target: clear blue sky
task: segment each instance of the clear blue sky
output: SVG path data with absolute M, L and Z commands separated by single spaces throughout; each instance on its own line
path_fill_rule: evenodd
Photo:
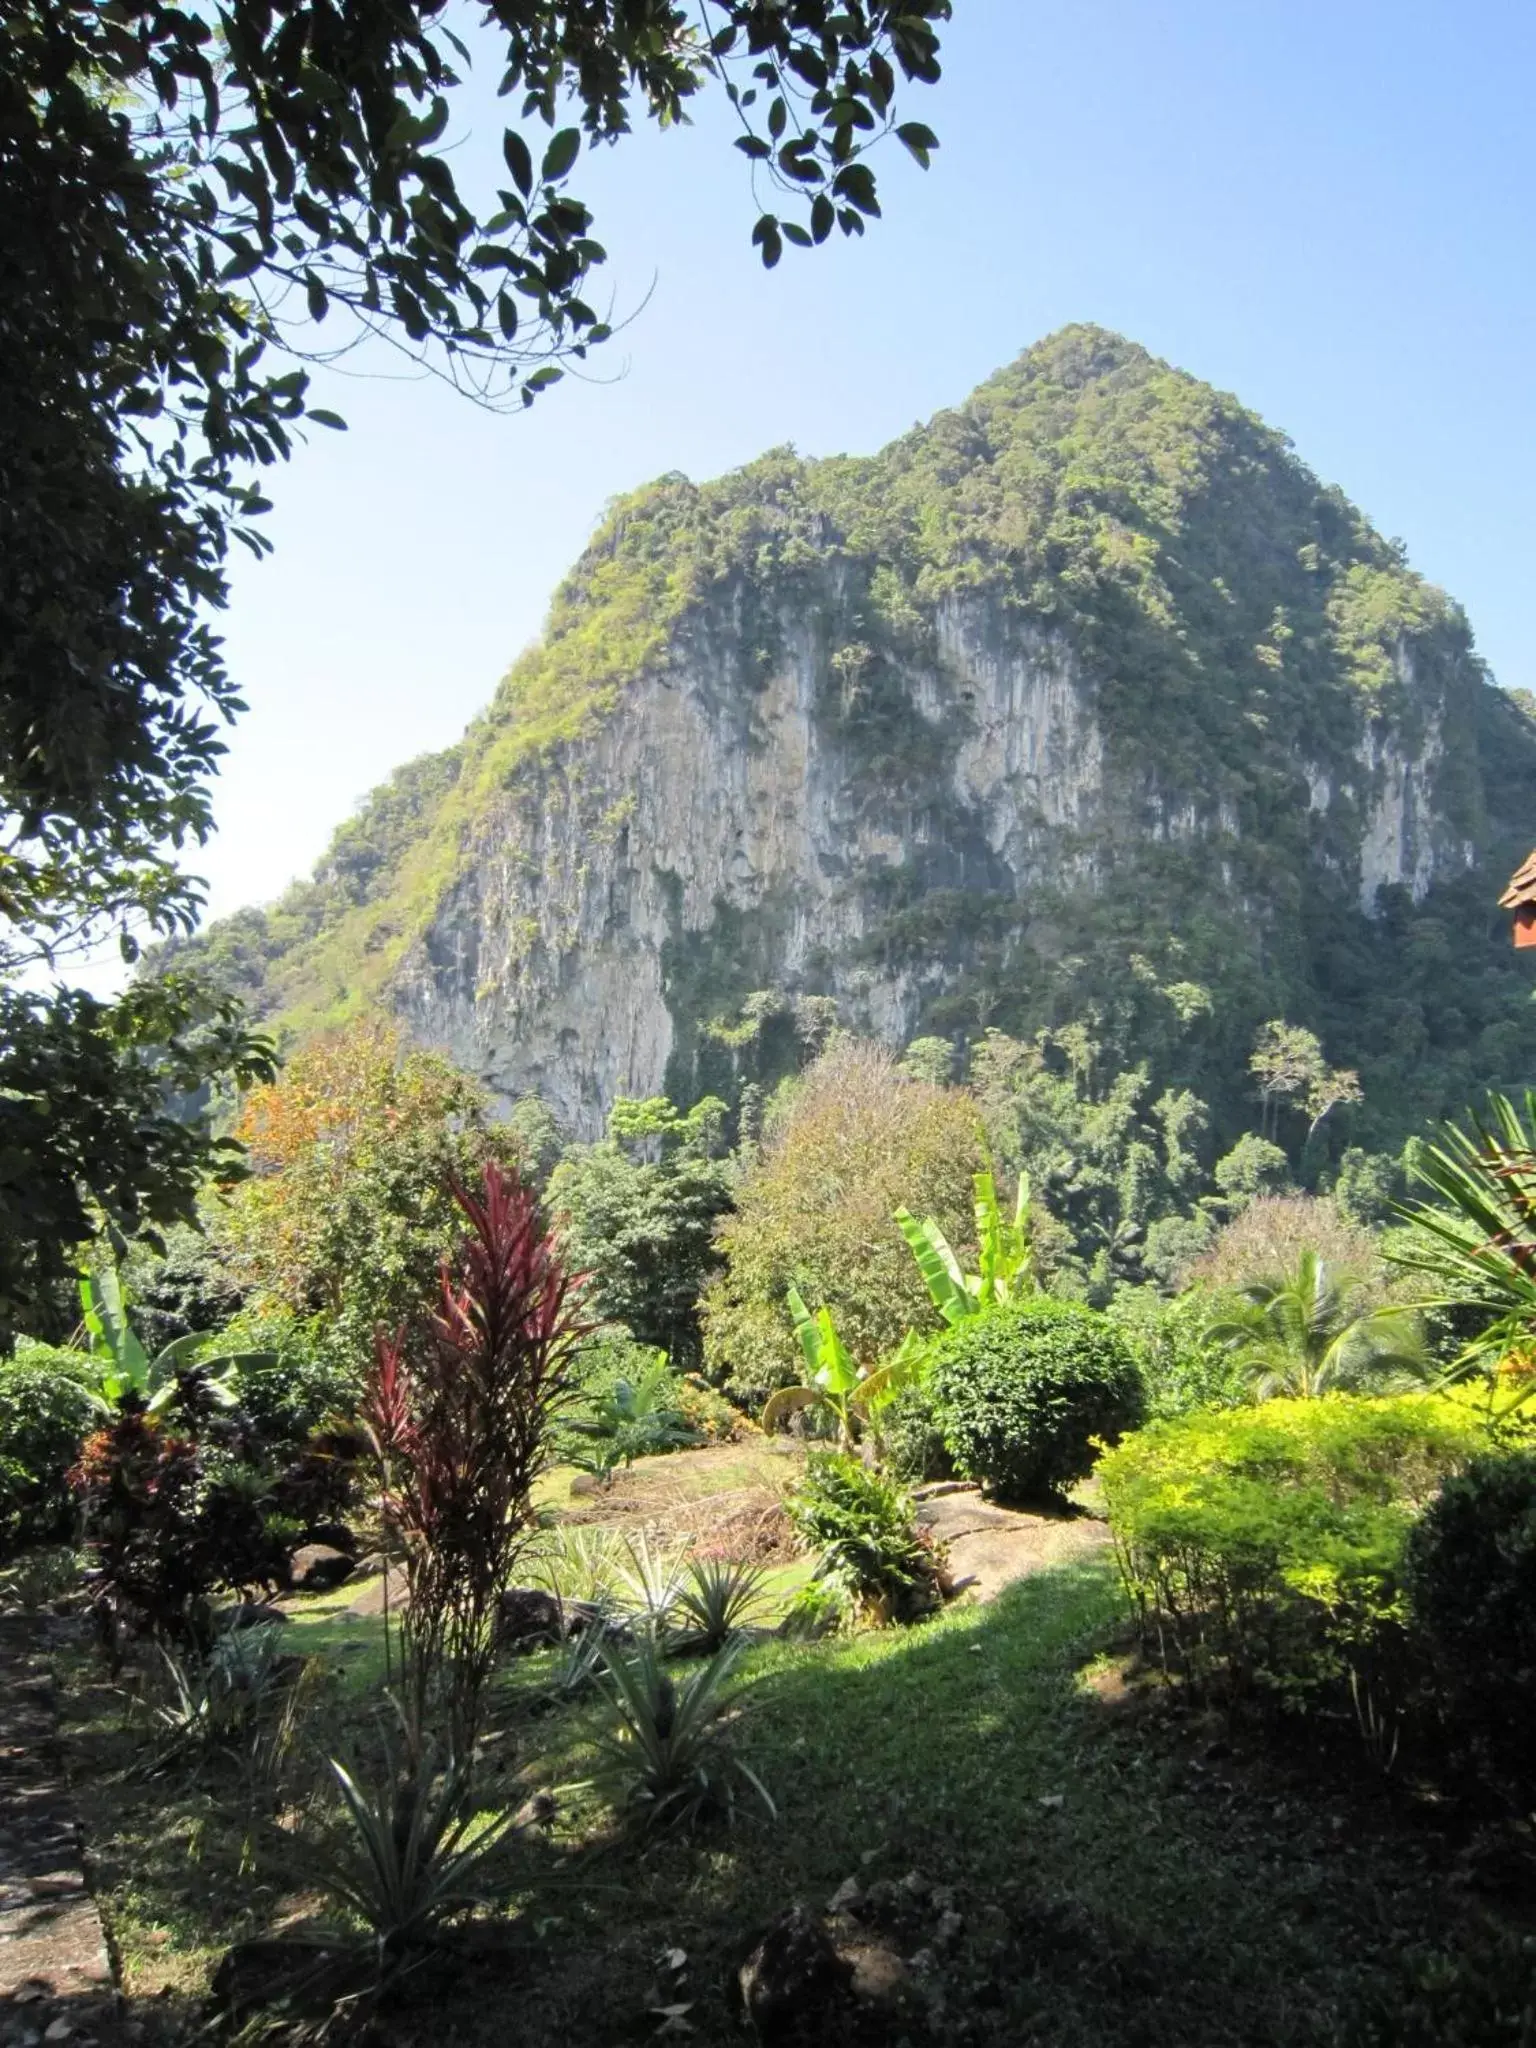
M 886 217 L 861 244 L 835 244 L 763 274 L 747 240 L 755 208 L 720 110 L 680 134 L 638 136 L 584 164 L 576 182 L 612 255 L 606 285 L 632 324 L 593 364 L 595 382 L 566 381 L 520 418 L 489 417 L 429 382 L 326 377 L 317 398 L 349 416 L 346 437 L 320 432 L 271 483 L 273 561 L 238 566 L 226 644 L 248 702 L 216 797 L 221 833 L 200 859 L 216 911 L 270 898 L 312 863 L 355 802 L 401 760 L 453 741 L 528 639 L 608 498 L 668 469 L 708 477 L 786 441 L 808 454 L 869 451 L 967 392 L 1033 340 L 1075 319 L 1100 323 L 1230 391 L 1290 435 L 1303 459 L 1407 544 L 1414 565 L 1461 600 L 1499 680 L 1536 687 L 1536 291 L 1532 271 L 1536 181 L 1536 4 L 1531 0 L 956 0 L 941 85 L 907 100 L 944 145 L 925 177 L 893 145 L 881 168 Z M 471 166 L 499 137 L 477 122 L 461 143 Z

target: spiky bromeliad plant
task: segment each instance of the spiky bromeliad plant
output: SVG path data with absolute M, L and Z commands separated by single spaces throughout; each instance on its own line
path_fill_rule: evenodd
M 997 1306 L 1006 1306 L 1035 1289 L 1034 1248 L 1029 1219 L 1031 1192 L 1028 1176 L 1020 1173 L 1012 1218 L 1003 1216 L 992 1173 L 983 1172 L 973 1176 L 979 1271 L 966 1274 L 937 1221 L 932 1216 L 919 1221 L 905 1207 L 897 1210 L 894 1217 L 915 1258 L 938 1312 L 950 1326 Z
M 1466 1129 L 1454 1124 L 1442 1126 L 1435 1141 L 1416 1148 L 1410 1173 L 1434 1198 L 1399 1206 L 1398 1214 L 1413 1230 L 1389 1252 L 1395 1263 L 1424 1276 L 1430 1287 L 1422 1308 L 1473 1311 L 1483 1323 L 1452 1368 L 1465 1371 L 1515 1358 L 1527 1361 L 1536 1338 L 1536 1090 L 1527 1089 L 1520 1103 L 1493 1092 L 1482 1109 L 1468 1112 Z M 1526 1371 L 1505 1376 L 1508 1406 L 1518 1406 L 1536 1393 L 1536 1374 Z
M 411 1948 L 433 1941 L 450 1919 L 493 1902 L 506 1890 L 505 1876 L 495 1866 L 517 1823 L 505 1812 L 486 1818 L 477 1814 L 468 1766 L 452 1758 L 439 1774 L 428 1755 L 409 1756 L 402 1768 L 388 1755 L 380 1781 L 369 1785 L 334 1759 L 330 1764 L 341 1792 L 348 1828 L 340 1847 L 320 1861 L 319 1876 L 329 1894 L 361 1917 L 370 1932 L 379 1976 L 385 1977 Z
M 763 1610 L 766 1576 L 762 1567 L 730 1558 L 693 1556 L 687 1560 L 686 1579 L 674 1603 L 671 1647 L 680 1653 L 713 1655 L 754 1623 Z
M 614 1726 L 599 1739 L 600 1763 L 593 1781 L 644 1830 L 684 1827 L 711 1811 L 733 1812 L 737 1786 L 745 1781 L 775 1819 L 777 1809 L 759 1777 L 727 1744 L 724 1721 L 735 1699 L 726 1690 L 746 1645 L 740 1636 L 728 1640 L 704 1663 L 677 1679 L 664 1667 L 662 1647 L 653 1635 L 642 1634 L 631 1651 L 604 1644 L 602 1689 L 615 1718 Z

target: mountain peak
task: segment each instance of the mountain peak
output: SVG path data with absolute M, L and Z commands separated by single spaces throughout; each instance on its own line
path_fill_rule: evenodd
M 543 641 L 521 657 L 460 747 L 401 772 L 342 833 L 316 880 L 198 942 L 225 975 L 297 1030 L 378 1002 L 511 1095 L 542 1092 L 575 1130 L 597 1130 L 614 1094 L 726 1092 L 773 1075 L 798 1001 L 827 997 L 850 1026 L 888 1039 L 1083 1028 L 1109 1071 L 1199 1093 L 1234 1130 L 1246 1119 L 1246 1049 L 1265 1016 L 1321 1029 L 1333 1060 L 1361 1068 L 1386 1136 L 1459 1103 L 1458 1044 L 1493 1030 L 1513 1065 L 1536 1057 L 1536 1020 L 1486 915 L 1536 809 L 1536 734 L 1481 674 L 1462 615 L 1240 403 L 1102 328 L 1080 323 L 1038 341 L 970 396 L 874 455 L 807 462 L 782 449 L 703 485 L 667 477 L 619 502 L 556 595 Z M 1447 975 L 1405 955 L 1404 918 L 1465 953 L 1477 1001 L 1446 1008 Z

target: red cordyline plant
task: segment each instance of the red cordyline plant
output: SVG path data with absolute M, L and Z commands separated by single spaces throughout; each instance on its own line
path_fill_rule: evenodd
M 407 1724 L 418 1735 L 438 1684 L 446 1690 L 454 1751 L 466 1758 L 476 1733 L 480 1696 L 493 1652 L 496 1612 L 532 1523 L 531 1488 L 549 1457 L 550 1422 L 570 1391 L 570 1355 L 587 1326 L 579 1314 L 582 1277 L 566 1272 L 554 1235 L 542 1229 L 534 1196 L 513 1173 L 490 1161 L 478 1195 L 454 1185 L 453 1195 L 469 1226 L 456 1255 L 440 1272 L 438 1302 L 417 1344 L 380 1332 L 363 1417 L 380 1467 L 382 1508 L 404 1551 L 408 1598 L 403 1634 Z

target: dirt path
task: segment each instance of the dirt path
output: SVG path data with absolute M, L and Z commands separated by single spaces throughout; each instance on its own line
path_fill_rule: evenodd
M 936 1493 L 918 1501 L 918 1521 L 946 1544 L 957 1593 L 969 1593 L 977 1600 L 991 1599 L 1005 1586 L 1036 1571 L 1107 1549 L 1111 1539 L 1106 1524 L 1085 1514 L 1040 1515 L 1007 1509 L 985 1501 L 975 1488 Z
M 100 1917 L 86 1882 L 78 1826 L 59 1751 L 53 1685 L 39 1647 L 37 1625 L 26 1617 L 0 1617 L 0 2044 L 67 2043 L 76 2048 L 122 2040 L 112 1968 Z

